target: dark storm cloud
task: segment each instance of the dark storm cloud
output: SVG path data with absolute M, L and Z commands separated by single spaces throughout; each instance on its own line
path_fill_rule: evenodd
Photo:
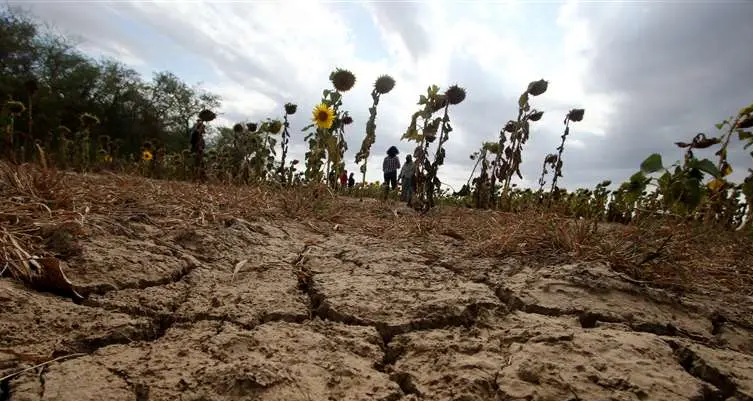
M 691 2 L 642 4 L 624 8 L 623 12 L 606 19 L 596 19 L 605 10 L 586 6 L 581 9 L 582 16 L 597 22 L 593 37 L 595 46 L 591 55 L 589 77 L 586 88 L 588 92 L 616 95 L 620 98 L 606 128 L 607 138 L 589 142 L 586 157 L 573 159 L 566 167 L 579 176 L 582 171 L 600 171 L 606 176 L 622 179 L 637 169 L 641 161 L 652 152 L 661 152 L 669 162 L 682 158 L 681 151 L 672 144 L 677 141 L 687 141 L 698 132 L 716 133 L 713 125 L 753 101 L 753 53 L 750 45 L 753 40 L 753 2 L 710 2 L 704 3 Z M 750 157 L 736 149 L 730 157 L 739 171 L 751 164 Z

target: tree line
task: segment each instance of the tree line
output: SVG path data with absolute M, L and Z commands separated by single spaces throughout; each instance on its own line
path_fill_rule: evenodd
M 80 123 L 80 116 L 86 112 L 100 119 L 90 136 L 95 140 L 104 136 L 117 145 L 121 154 L 137 154 L 144 141 L 150 140 L 156 148 L 163 148 L 169 152 L 179 152 L 189 147 L 189 131 L 198 113 L 203 109 L 217 109 L 221 104 L 220 97 L 203 89 L 199 84 L 190 85 L 169 71 L 155 72 L 149 81 L 120 61 L 106 58 L 95 59 L 78 50 L 75 42 L 34 20 L 27 11 L 5 5 L 0 11 L 0 99 L 22 101 L 32 112 L 19 115 L 14 126 L 25 128 L 17 130 L 14 140 L 24 148 L 27 155 L 34 154 L 34 142 L 48 144 L 55 139 L 54 131 L 61 126 L 74 130 Z

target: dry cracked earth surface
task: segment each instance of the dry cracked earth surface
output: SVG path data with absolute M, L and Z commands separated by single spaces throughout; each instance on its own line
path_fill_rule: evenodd
M 1 401 L 294 400 L 662 400 L 753 400 L 753 303 L 728 303 L 716 296 L 700 294 L 676 295 L 641 285 L 599 263 L 535 266 L 523 260 L 471 258 L 462 253 L 463 241 L 440 235 L 418 243 L 374 237 L 345 227 L 327 231 L 293 220 L 228 220 L 221 226 L 192 226 L 167 230 L 159 219 L 141 215 L 119 217 L 84 239 L 67 260 L 66 273 L 85 299 L 80 301 L 28 289 L 10 279 L 0 279 L 0 377 L 31 368 L 0 383 Z M 33 365 L 60 357 L 64 358 L 36 369 Z

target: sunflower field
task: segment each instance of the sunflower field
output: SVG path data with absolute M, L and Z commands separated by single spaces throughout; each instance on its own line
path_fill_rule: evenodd
M 355 74 L 344 68 L 333 69 L 320 101 L 301 110 L 293 99 L 280 110 L 280 114 L 255 122 L 237 123 L 231 127 L 213 126 L 221 103 L 218 96 L 186 84 L 170 72 L 159 72 L 148 82 L 117 61 L 93 61 L 66 44 L 65 39 L 45 36 L 32 21 L 5 9 L 0 16 L 8 33 L 0 40 L 10 51 L 0 64 L 2 158 L 12 164 L 34 163 L 45 168 L 99 173 L 134 174 L 159 179 L 292 188 L 322 186 L 346 196 L 382 198 L 386 192 L 379 182 L 366 182 L 367 170 L 381 167 L 367 164 L 377 133 L 379 102 L 398 84 L 389 74 L 374 78 L 371 103 L 366 127 L 355 127 L 342 95 L 358 84 Z M 565 173 L 565 150 L 570 133 L 587 115 L 585 108 L 573 108 L 563 117 L 562 137 L 542 159 L 538 188 L 517 188 L 513 178 L 523 178 L 520 167 L 525 157 L 542 157 L 525 153 L 525 146 L 540 120 L 550 117 L 535 105 L 537 97 L 546 96 L 548 80 L 532 80 L 518 98 L 518 112 L 470 156 L 475 163 L 467 183 L 457 192 L 442 191 L 442 169 L 453 130 L 451 112 L 472 94 L 460 86 L 429 85 L 418 97 L 417 106 L 406 126 L 402 141 L 412 142 L 416 190 L 411 206 L 424 213 L 440 205 L 518 212 L 531 211 L 557 214 L 587 221 L 595 228 L 601 222 L 628 224 L 647 215 L 711 225 L 724 230 L 753 231 L 753 169 L 741 183 L 728 180 L 733 169 L 726 158 L 732 146 L 753 146 L 753 104 L 746 106 L 716 126 L 720 132 L 699 134 L 677 143 L 679 161 L 669 164 L 657 154 L 649 154 L 627 181 L 614 186 L 607 179 L 593 188 L 568 191 L 557 185 Z M 345 130 L 365 132 L 354 158 L 361 174 L 354 188 L 340 188 L 337 179 L 344 171 L 350 148 Z M 306 150 L 303 160 L 292 159 L 287 151 L 296 131 L 302 131 Z M 310 124 L 301 128 L 289 126 L 289 116 L 301 112 L 310 113 Z M 696 150 L 715 150 L 713 158 L 698 158 Z M 41 56 L 51 53 L 63 54 L 58 59 Z

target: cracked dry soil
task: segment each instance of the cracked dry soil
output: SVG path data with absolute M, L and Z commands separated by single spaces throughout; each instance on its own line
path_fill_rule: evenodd
M 659 290 L 637 286 L 602 264 L 590 263 L 533 267 L 520 260 L 497 261 L 465 257 L 443 237 L 427 240 L 433 257 L 418 243 L 390 241 L 343 229 L 327 234 L 295 221 L 230 221 L 222 227 L 195 226 L 178 230 L 161 230 L 159 220 L 123 219 L 112 232 L 83 239 L 81 252 L 67 261 L 66 272 L 86 299 L 78 303 L 60 296 L 32 291 L 10 280 L 0 279 L 0 377 L 58 356 L 81 354 L 16 376 L 0 383 L 1 401 L 294 400 L 699 400 L 753 400 L 753 307 L 697 295 L 672 296 Z

